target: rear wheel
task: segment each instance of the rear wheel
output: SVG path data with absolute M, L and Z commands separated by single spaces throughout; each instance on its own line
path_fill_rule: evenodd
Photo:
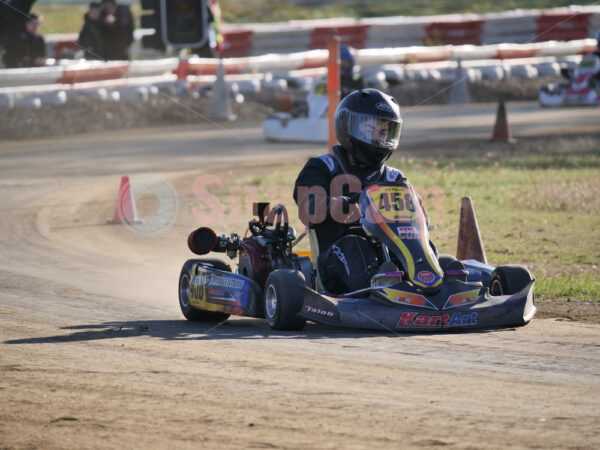
M 507 295 L 515 294 L 527 286 L 533 279 L 532 275 L 525 266 L 517 265 L 506 265 L 495 268 L 493 272 L 490 281 L 490 293 L 492 296 Z
M 180 274 L 179 283 L 179 303 L 181 311 L 187 320 L 194 321 L 217 322 L 222 322 L 228 318 L 229 314 L 218 312 L 200 310 L 193 307 L 190 303 L 190 291 L 191 281 L 195 275 L 192 270 L 194 265 L 198 264 L 210 268 L 231 272 L 230 266 L 221 260 L 208 258 L 206 259 L 200 259 L 188 260 L 183 266 Z
M 439 254 L 438 259 L 439 264 L 443 273 L 448 265 L 448 264 L 456 260 L 457 259 L 453 256 L 448 254 Z
M 264 295 L 265 304 L 264 305 L 265 317 L 270 328 L 278 330 L 297 331 L 301 330 L 305 327 L 306 320 L 297 317 L 297 313 L 302 309 L 303 301 L 305 279 L 300 271 L 289 269 L 281 269 L 273 272 L 269 275 L 265 284 Z
M 453 281 L 455 280 L 465 282 L 467 281 L 467 277 L 464 264 L 451 255 L 445 254 L 439 254 L 438 260 L 446 281 Z M 451 271 L 463 271 L 456 274 Z

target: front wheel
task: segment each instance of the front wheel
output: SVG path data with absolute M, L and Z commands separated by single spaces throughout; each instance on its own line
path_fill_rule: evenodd
M 230 314 L 219 312 L 200 310 L 193 307 L 189 302 L 191 282 L 195 275 L 193 269 L 196 264 L 206 267 L 231 272 L 231 269 L 229 265 L 217 259 L 194 259 L 186 261 L 181 270 L 179 281 L 179 303 L 182 313 L 186 319 L 192 321 L 215 322 L 221 322 L 226 320 Z
M 285 331 L 298 331 L 304 328 L 306 320 L 296 317 L 303 305 L 303 300 L 305 279 L 302 273 L 296 270 L 288 269 L 281 269 L 272 272 L 268 277 L 265 284 L 264 295 L 264 305 L 265 317 L 270 328 Z
M 517 265 L 506 265 L 497 267 L 492 273 L 490 281 L 490 295 L 495 296 L 515 294 L 527 286 L 533 279 L 532 275 L 525 266 Z

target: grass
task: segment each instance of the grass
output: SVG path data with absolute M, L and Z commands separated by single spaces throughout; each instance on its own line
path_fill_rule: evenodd
M 338 1 L 321 2 L 317 7 L 309 5 L 298 5 L 288 2 L 269 0 L 220 0 L 224 23 L 274 22 L 279 21 L 341 17 L 378 17 L 400 15 L 413 16 L 458 13 L 480 13 L 501 11 L 519 8 L 524 9 L 535 9 L 567 6 L 573 2 L 567 0 L 500 0 L 496 1 L 484 0 L 424 0 L 420 2 L 403 2 L 392 0 L 342 2 Z M 89 2 L 80 0 L 42 0 L 35 4 L 33 10 L 42 13 L 45 18 L 43 33 L 77 33 L 83 24 L 83 15 Z M 119 3 L 131 3 L 132 11 L 138 24 L 141 11 L 139 2 L 123 1 Z M 589 0 L 581 0 L 576 3 L 583 6 L 597 3 Z
M 488 260 L 493 265 L 520 263 L 529 267 L 538 281 L 535 292 L 543 299 L 600 300 L 600 284 L 598 280 L 598 258 L 600 254 L 600 184 L 598 173 L 600 166 L 600 145 L 597 141 L 586 149 L 571 149 L 568 140 L 562 143 L 546 143 L 537 149 L 527 149 L 511 157 L 507 148 L 498 147 L 474 157 L 443 159 L 436 164 L 415 160 L 404 168 L 416 186 L 422 186 L 427 194 L 435 186 L 437 195 L 443 195 L 443 202 L 433 196 L 425 196 L 426 205 L 430 209 L 434 228 L 431 234 L 441 252 L 455 254 L 461 196 L 469 195 L 473 200 Z
M 600 278 L 598 272 L 600 249 L 600 139 L 567 139 L 525 140 L 511 146 L 503 144 L 469 144 L 455 150 L 456 157 L 399 157 L 391 160 L 391 164 L 403 170 L 420 193 L 431 216 L 431 237 L 441 252 L 455 254 L 461 196 L 472 197 L 489 264 L 496 265 L 514 263 L 528 266 L 537 280 L 536 295 L 543 300 L 559 300 L 600 301 Z M 295 206 L 291 197 L 293 182 L 299 170 L 298 165 L 257 169 L 230 177 L 235 186 L 209 190 L 226 205 L 224 219 L 214 228 L 220 233 L 241 231 L 251 213 L 251 202 L 257 199 L 286 204 L 292 224 L 300 229 Z M 232 202 L 234 192 L 243 192 L 243 205 Z M 402 149 L 404 154 L 419 154 L 420 149 Z
M 78 33 L 81 29 L 83 25 L 83 17 L 87 9 L 85 6 L 81 5 L 34 5 L 32 11 L 43 14 L 44 20 L 41 32 L 44 34 L 71 33 Z
M 473 200 L 488 259 L 492 265 L 519 263 L 529 267 L 538 281 L 536 292 L 543 299 L 600 300 L 600 286 L 597 275 L 600 250 L 600 230 L 598 226 L 600 214 L 600 181 L 597 176 L 600 159 L 600 147 L 586 153 L 580 153 L 569 157 L 562 154 L 507 158 L 485 155 L 479 158 L 453 161 L 445 167 L 427 167 L 417 162 L 407 170 L 416 185 L 428 189 L 436 185 L 444 197 L 443 203 L 430 196 L 424 200 L 431 211 L 434 227 L 432 237 L 442 252 L 455 254 L 460 198 L 468 194 Z
M 233 23 L 285 21 L 289 20 L 331 18 L 336 17 L 353 17 L 358 18 L 379 17 L 400 15 L 415 16 L 460 13 L 480 13 L 509 10 L 519 8 L 523 9 L 532 8 L 532 9 L 565 6 L 572 4 L 569 0 L 527 0 L 523 1 L 507 0 L 492 1 L 488 0 L 424 0 L 417 2 L 390 0 L 366 1 L 328 1 L 320 2 L 317 8 L 313 5 L 299 5 L 288 2 L 269 0 L 248 1 L 238 0 L 220 0 L 225 22 Z M 591 1 L 581 1 L 576 4 L 596 4 Z

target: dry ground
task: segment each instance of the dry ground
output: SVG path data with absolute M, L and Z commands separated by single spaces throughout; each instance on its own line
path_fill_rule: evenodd
M 471 333 L 397 335 L 332 329 L 310 324 L 302 333 L 271 333 L 262 320 L 235 318 L 215 327 L 183 321 L 178 310 L 176 288 L 180 266 L 189 255 L 184 239 L 195 224 L 192 207 L 197 204 L 190 182 L 200 175 L 236 176 L 226 161 L 241 143 L 217 137 L 222 154 L 207 158 L 200 147 L 212 142 L 214 131 L 196 131 L 199 150 L 180 159 L 172 158 L 173 148 L 148 153 L 143 159 L 129 147 L 140 138 L 122 139 L 120 157 L 98 151 L 92 138 L 54 148 L 50 142 L 37 152 L 26 146 L 0 146 L 2 159 L 0 249 L 0 449 L 116 448 L 412 448 L 442 446 L 457 448 L 599 448 L 600 324 L 551 317 L 570 315 L 545 308 L 527 327 Z M 119 225 L 106 225 L 106 218 L 112 216 L 120 174 L 143 163 L 145 170 L 162 175 L 172 183 L 181 197 L 179 221 L 167 232 L 151 239 L 140 236 Z M 296 148 L 284 157 L 269 155 L 269 162 L 299 163 L 317 147 Z M 236 170 L 265 161 L 268 153 L 240 153 Z

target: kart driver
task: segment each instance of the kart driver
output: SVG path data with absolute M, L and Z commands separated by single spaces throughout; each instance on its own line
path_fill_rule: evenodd
M 367 287 L 372 276 L 379 271 L 375 251 L 365 238 L 358 221 L 360 214 L 358 204 L 350 202 L 352 195 L 362 191 L 366 186 L 379 182 L 399 182 L 406 179 L 400 171 L 384 164 L 398 146 L 402 124 L 399 105 L 394 98 L 376 89 L 361 89 L 350 94 L 341 101 L 335 112 L 335 132 L 339 145 L 332 147 L 332 153 L 310 158 L 301 171 L 295 183 L 294 196 L 299 209 L 300 220 L 307 226 L 315 229 L 320 251 L 318 266 L 321 280 L 326 290 L 332 293 L 343 293 Z

